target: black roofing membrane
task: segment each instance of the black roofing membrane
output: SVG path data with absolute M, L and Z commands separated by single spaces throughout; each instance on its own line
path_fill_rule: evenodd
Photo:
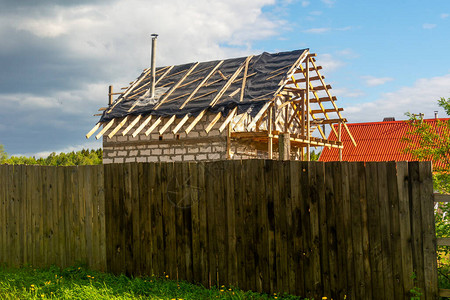
M 249 63 L 243 101 L 239 102 L 241 91 L 230 97 L 231 93 L 242 86 L 243 70 L 235 80 L 239 80 L 232 84 L 214 106 L 210 108 L 210 103 L 235 72 L 245 61 L 246 57 L 226 59 L 218 69 L 198 91 L 183 109 L 179 109 L 192 92 L 220 61 L 201 62 L 170 96 L 166 100 L 162 105 L 155 110 L 154 108 L 158 103 L 160 99 L 152 99 L 141 95 L 129 98 L 134 94 L 133 90 L 139 90 L 144 84 L 148 84 L 143 90 L 148 90 L 150 86 L 149 82 L 151 78 L 150 74 L 128 93 L 127 97 L 121 100 L 110 113 L 106 109 L 99 122 L 106 122 L 114 118 L 120 118 L 129 115 L 150 115 L 167 117 L 174 115 L 181 117 L 188 114 L 194 117 L 206 108 L 215 113 L 222 112 L 225 116 L 231 110 L 238 106 L 238 114 L 246 112 L 254 117 L 266 102 L 273 99 L 281 81 L 285 79 L 288 71 L 306 49 L 287 52 L 283 52 L 272 54 L 265 52 L 252 58 Z M 158 83 L 155 89 L 156 97 L 176 84 L 195 63 L 186 64 L 174 66 L 170 72 Z M 156 81 L 166 71 L 158 67 Z M 223 79 L 218 70 L 228 79 Z M 132 111 L 128 112 L 133 105 L 135 105 Z

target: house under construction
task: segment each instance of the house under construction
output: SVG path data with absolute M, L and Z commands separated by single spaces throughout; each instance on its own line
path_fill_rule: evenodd
M 104 163 L 175 161 L 201 161 L 256 158 L 274 159 L 309 160 L 311 147 L 321 146 L 342 149 L 343 145 L 340 138 L 344 130 L 352 137 L 342 113 L 343 109 L 336 105 L 336 97 L 330 93 L 331 86 L 326 84 L 321 73 L 322 67 L 316 64 L 316 56 L 307 49 L 272 54 L 266 53 L 239 58 L 162 67 L 152 67 L 147 69 L 112 101 L 113 92 L 110 86 L 110 102 L 108 107 L 103 108 L 100 120 L 86 136 L 88 138 L 98 131 L 96 138 L 103 137 Z M 329 140 L 322 129 L 326 127 L 334 132 L 337 139 Z

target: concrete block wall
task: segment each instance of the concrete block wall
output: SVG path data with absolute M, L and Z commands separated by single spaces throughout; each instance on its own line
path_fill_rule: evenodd
M 122 127 L 112 138 L 108 138 L 109 132 L 114 129 L 114 125 L 103 137 L 103 163 L 146 162 L 165 162 L 188 161 L 204 161 L 221 160 L 226 159 L 226 138 L 227 134 L 226 130 L 220 133 L 219 129 L 224 119 L 220 120 L 215 125 L 207 134 L 205 130 L 215 116 L 215 114 L 207 114 L 187 135 L 184 130 L 190 125 L 194 118 L 189 119 L 175 135 L 172 131 L 182 119 L 178 118 L 172 123 L 161 136 L 158 132 L 170 118 L 164 118 L 162 122 L 156 127 L 152 133 L 146 136 L 145 131 L 156 119 L 152 120 L 135 138 L 131 135 L 139 126 L 145 120 L 140 120 L 124 137 L 122 134 L 123 130 L 129 125 L 129 122 Z

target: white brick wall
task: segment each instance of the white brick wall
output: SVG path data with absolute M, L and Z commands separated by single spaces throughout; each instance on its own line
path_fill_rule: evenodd
M 169 118 L 165 118 L 161 124 L 147 137 L 145 132 L 157 118 L 153 119 L 134 139 L 131 135 L 142 122 L 140 122 L 123 137 L 120 130 L 112 139 L 107 137 L 112 128 L 104 135 L 104 164 L 112 163 L 135 162 L 148 162 L 195 161 L 206 161 L 226 159 L 226 141 L 227 131 L 218 132 L 224 118 L 215 124 L 208 134 L 204 130 L 215 116 L 215 114 L 209 114 L 194 127 L 190 133 L 186 135 L 185 130 L 195 118 L 190 118 L 175 135 L 171 132 L 179 120 L 170 126 L 162 136 L 162 140 L 160 140 L 159 130 Z M 257 158 L 267 158 L 267 152 L 264 156 L 248 145 L 242 145 L 235 141 L 232 141 L 231 150 L 233 154 L 231 159 Z M 123 125 L 123 130 L 130 124 Z

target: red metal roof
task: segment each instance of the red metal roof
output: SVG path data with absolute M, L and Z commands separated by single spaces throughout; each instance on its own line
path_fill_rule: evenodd
M 387 122 L 355 123 L 347 125 L 357 144 L 357 147 L 354 147 L 347 132 L 342 127 L 342 139 L 344 146 L 342 155 L 343 161 L 412 161 L 416 160 L 408 153 L 403 153 L 407 143 L 401 141 L 402 139 L 411 128 L 408 121 L 389 121 Z M 335 148 L 324 148 L 318 161 L 335 161 L 339 160 L 339 150 Z M 440 118 L 438 119 L 425 119 L 424 121 L 435 127 L 437 120 L 446 121 L 450 120 L 450 118 Z M 331 140 L 337 140 L 336 136 L 332 130 L 328 138 Z M 442 162 L 433 162 L 433 166 L 438 167 L 443 167 Z M 408 136 L 413 140 L 418 137 Z M 337 125 L 335 127 L 337 132 Z

